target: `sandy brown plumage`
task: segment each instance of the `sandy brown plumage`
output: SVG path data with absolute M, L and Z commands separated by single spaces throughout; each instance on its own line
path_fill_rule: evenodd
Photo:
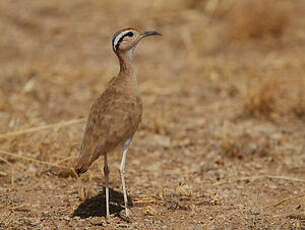
M 142 102 L 137 84 L 130 79 L 126 78 L 123 81 L 120 76 L 113 78 L 109 86 L 99 98 L 98 97 L 91 107 L 81 148 L 80 157 L 75 168 L 78 173 L 82 173 L 86 171 L 95 160 L 101 155 L 111 151 L 115 148 L 124 144 L 125 141 L 133 137 L 141 120 L 142 112 Z
M 152 31 L 142 33 L 138 30 L 129 28 L 118 31 L 114 35 L 112 41 L 113 50 L 116 54 L 119 60 L 120 66 L 120 73 L 110 81 L 109 85 L 100 97 L 97 98 L 91 107 L 81 147 L 80 156 L 76 163 L 75 170 L 78 174 L 86 172 L 93 162 L 104 154 L 104 165 L 106 200 L 106 214 L 108 218 L 110 214 L 109 209 L 109 173 L 107 157 L 107 153 L 118 147 L 123 148 L 123 155 L 121 163 L 120 171 L 122 183 L 126 215 L 128 217 L 127 194 L 124 177 L 125 173 L 125 163 L 127 151 L 132 138 L 136 131 L 141 120 L 143 107 L 136 77 L 133 68 L 133 53 L 135 48 L 139 41 L 145 37 L 153 35 L 160 35 L 159 33 Z

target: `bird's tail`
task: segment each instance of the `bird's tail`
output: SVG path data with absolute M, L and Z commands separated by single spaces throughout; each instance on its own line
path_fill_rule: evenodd
M 83 154 L 83 151 L 81 151 L 79 158 L 77 160 L 74 168 L 76 173 L 79 175 L 86 172 L 90 166 L 91 164 L 90 160 L 88 156 L 88 154 Z
M 79 161 L 81 160 L 79 159 L 76 164 L 74 168 L 76 173 L 79 175 L 85 173 L 88 169 L 90 167 L 88 167 L 81 163 L 83 162 Z
M 86 172 L 94 161 L 101 155 L 97 154 L 85 154 L 88 152 L 82 151 L 81 150 L 80 156 L 77 161 L 74 170 L 75 168 L 76 173 L 79 175 Z

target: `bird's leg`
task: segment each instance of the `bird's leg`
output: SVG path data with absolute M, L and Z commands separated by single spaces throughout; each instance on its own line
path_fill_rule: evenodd
M 109 171 L 107 157 L 107 153 L 105 153 L 104 156 L 104 170 L 105 178 L 105 182 L 106 186 L 105 184 L 106 200 L 106 218 L 108 219 L 110 215 L 109 208 Z
M 125 177 L 125 164 L 126 158 L 128 147 L 128 145 L 123 151 L 123 155 L 120 168 L 120 172 L 122 184 L 123 189 L 124 201 L 125 207 L 126 217 L 128 217 L 128 204 L 127 193 L 126 189 L 124 175 Z

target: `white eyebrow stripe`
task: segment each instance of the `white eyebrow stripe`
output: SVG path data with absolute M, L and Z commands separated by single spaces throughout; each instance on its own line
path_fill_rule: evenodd
M 128 33 L 132 31 L 130 30 L 126 30 L 128 31 L 124 31 L 117 35 L 114 41 L 113 45 L 113 49 L 116 50 L 116 46 L 120 39 Z

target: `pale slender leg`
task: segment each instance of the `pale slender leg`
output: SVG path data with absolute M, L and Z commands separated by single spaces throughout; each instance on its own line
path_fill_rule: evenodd
M 105 184 L 106 190 L 105 188 L 106 194 L 106 218 L 108 219 L 110 215 L 109 208 L 109 171 L 107 158 L 107 154 L 105 152 L 104 157 L 104 168 L 105 180 L 106 186 Z
M 120 172 L 122 184 L 123 189 L 124 201 L 125 207 L 126 217 L 128 217 L 128 204 L 127 193 L 126 189 L 124 175 L 125 177 L 125 164 L 126 158 L 128 147 L 126 147 L 123 151 L 123 155 L 120 168 Z

